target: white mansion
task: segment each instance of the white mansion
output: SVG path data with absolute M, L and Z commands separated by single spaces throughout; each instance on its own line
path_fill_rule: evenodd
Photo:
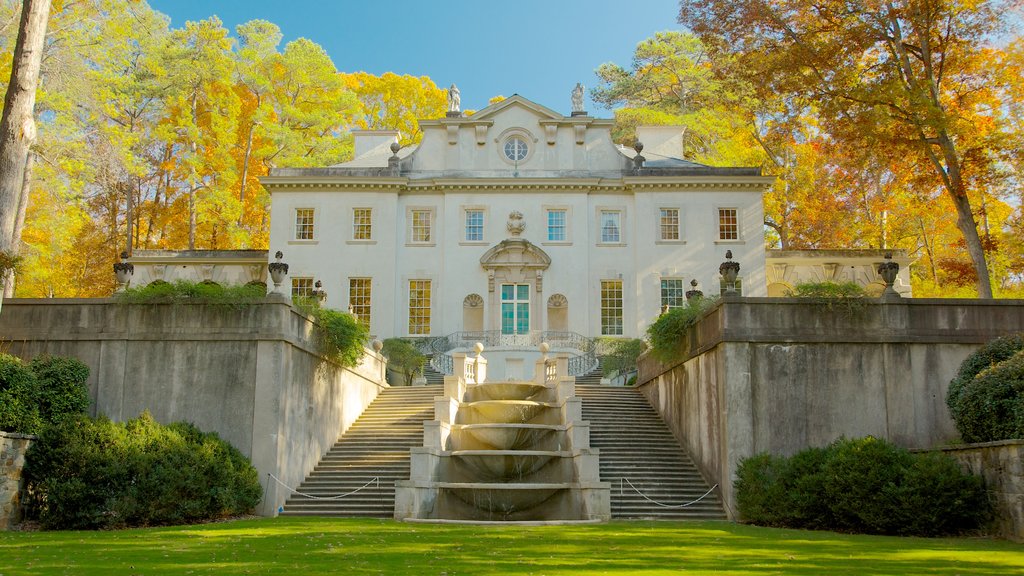
M 452 110 L 444 119 L 421 121 L 423 137 L 418 147 L 398 148 L 396 131 L 356 131 L 354 160 L 326 168 L 278 169 L 261 181 L 272 194 L 270 252 L 283 251 L 293 294 L 308 294 L 319 280 L 327 294 L 327 306 L 352 311 L 377 338 L 432 336 L 484 331 L 517 334 L 557 331 L 591 335 L 639 337 L 665 307 L 682 306 L 693 279 L 706 294 L 720 291 L 719 267 L 729 250 L 739 265 L 743 296 L 777 295 L 800 279 L 851 279 L 867 285 L 878 281 L 874 268 L 882 254 L 784 252 L 772 262 L 765 259 L 762 193 L 775 180 L 754 168 L 716 168 L 681 160 L 681 130 L 677 127 L 639 127 L 636 150 L 619 147 L 611 139 L 612 120 L 595 118 L 577 109 L 569 117 L 516 95 L 468 116 Z M 204 254 L 196 278 L 217 281 L 265 279 L 265 252 Z M 136 283 L 166 278 L 166 264 L 174 260 L 176 270 L 187 269 L 187 254 L 137 250 L 132 262 L 161 271 L 140 270 Z M 909 291 L 906 257 L 900 256 L 902 268 L 897 290 Z M 244 267 L 246 254 L 255 261 Z

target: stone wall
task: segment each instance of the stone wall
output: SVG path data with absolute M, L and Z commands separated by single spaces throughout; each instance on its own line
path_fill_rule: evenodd
M 21 475 L 25 460 L 25 455 L 32 440 L 32 436 L 14 433 L 0 432 L 0 530 L 6 530 L 20 521 L 21 492 L 22 488 Z
M 121 422 L 149 410 L 158 422 L 188 420 L 204 430 L 216 432 L 252 459 L 266 487 L 260 513 L 273 516 L 288 494 L 269 474 L 289 486 L 296 486 L 385 386 L 383 358 L 368 349 L 360 365 L 349 370 L 326 360 L 316 352 L 312 320 L 283 301 L 268 301 L 235 309 L 221 306 L 178 304 L 121 304 L 106 300 L 13 299 L 5 301 L 0 326 L 9 353 L 28 358 L 44 353 L 76 357 L 90 366 L 91 411 Z
M 986 485 L 996 504 L 996 516 L 992 524 L 993 534 L 1019 542 L 1024 542 L 1024 440 L 1005 441 L 974 444 L 941 449 L 947 454 L 957 459 L 965 469 L 984 478 Z
M 1020 301 L 940 300 L 915 299 L 893 304 L 872 304 L 851 313 L 793 299 L 746 298 L 722 303 L 707 313 L 687 334 L 679 362 L 666 366 L 649 357 L 641 358 L 638 385 L 696 461 L 709 484 L 718 484 L 729 516 L 736 517 L 732 487 L 739 460 L 762 451 L 786 456 L 807 447 L 824 445 L 840 437 L 877 436 L 908 448 L 925 448 L 940 445 L 958 437 L 944 402 L 948 383 L 965 357 L 983 343 L 1001 335 L 1024 331 L 1024 307 Z

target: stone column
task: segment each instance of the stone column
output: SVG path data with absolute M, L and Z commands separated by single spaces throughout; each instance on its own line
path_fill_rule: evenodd
M 7 530 L 21 521 L 22 472 L 25 462 L 25 455 L 35 436 L 5 432 L 0 432 L 0 530 Z

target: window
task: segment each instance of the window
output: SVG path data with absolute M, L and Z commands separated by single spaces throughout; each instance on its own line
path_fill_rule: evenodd
M 719 208 L 719 240 L 739 240 L 738 211 L 736 208 Z
M 312 277 L 293 277 L 291 280 L 291 295 L 294 297 L 312 297 L 312 293 L 314 288 L 314 282 Z
M 661 305 L 663 310 L 667 308 L 670 309 L 684 307 L 686 300 L 683 280 L 676 278 L 663 278 L 661 281 Z
M 567 211 L 564 209 L 549 209 L 547 212 L 547 241 L 554 242 L 563 242 L 567 240 L 566 226 L 567 222 Z
M 513 162 L 518 162 L 522 161 L 527 157 L 529 149 L 527 142 L 522 137 L 514 136 L 505 141 L 504 148 L 504 153 L 507 159 Z
M 663 241 L 676 241 L 681 240 L 679 208 L 660 208 L 660 215 L 659 225 L 660 230 L 659 239 Z
M 429 335 L 430 331 L 431 309 L 431 280 L 409 280 L 409 335 Z
M 601 280 L 601 335 L 623 335 L 623 297 L 622 280 Z
M 370 327 L 371 313 L 371 278 L 349 278 L 349 310 L 356 318 L 359 323 L 368 328 Z
M 372 208 L 353 208 L 353 240 L 372 240 Z
M 471 242 L 484 241 L 484 212 L 480 209 L 467 209 L 465 212 L 465 241 Z
M 410 211 L 410 221 L 411 223 L 410 236 L 412 243 L 430 243 L 433 241 L 432 232 L 432 218 L 433 212 L 429 209 L 414 209 Z
M 601 243 L 621 243 L 621 211 L 603 210 L 600 213 L 600 239 Z
M 314 209 L 310 208 L 300 208 L 295 210 L 295 240 L 314 240 Z
M 501 334 L 525 334 L 529 332 L 529 284 L 501 284 Z

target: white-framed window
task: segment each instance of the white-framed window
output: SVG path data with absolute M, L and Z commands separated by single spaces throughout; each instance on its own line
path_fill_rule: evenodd
M 291 293 L 292 297 L 312 297 L 312 293 L 314 288 L 314 279 L 311 277 L 291 277 Z
M 314 225 L 315 223 L 315 210 L 312 208 L 295 208 L 295 219 L 294 240 L 313 240 L 315 231 Z
M 408 218 L 408 234 L 409 244 L 432 245 L 435 243 L 434 225 L 435 209 L 431 207 L 410 207 L 407 212 Z
M 600 243 L 605 244 L 618 244 L 622 242 L 622 212 L 619 210 L 599 210 L 599 231 Z
M 568 243 L 570 239 L 569 219 L 570 213 L 567 207 L 556 206 L 556 207 L 545 207 L 545 242 L 558 243 Z
M 408 329 L 410 335 L 429 335 L 431 319 L 431 279 L 414 279 L 409 281 L 409 290 Z
M 526 159 L 530 149 L 526 140 L 519 136 L 513 136 L 504 141 L 503 151 L 506 158 L 513 163 L 519 163 Z
M 372 208 L 353 208 L 353 231 L 352 240 L 372 240 Z
M 600 304 L 601 330 L 601 335 L 623 335 L 623 283 L 619 278 L 612 280 L 601 280 Z
M 720 207 L 718 210 L 718 239 L 723 241 L 740 240 L 741 238 L 739 226 L 738 209 L 734 207 Z
M 356 318 L 358 322 L 369 328 L 371 319 L 371 294 L 372 278 L 358 277 L 360 278 L 349 278 L 349 310 Z
M 464 240 L 467 242 L 484 242 L 484 210 L 480 208 L 467 208 L 464 212 L 465 227 L 464 232 Z
M 686 302 L 685 289 L 683 279 L 679 278 L 662 278 L 660 293 L 662 310 L 684 307 Z
M 664 207 L 659 209 L 659 235 L 658 237 L 660 241 L 671 242 L 682 240 L 681 227 L 680 208 Z

